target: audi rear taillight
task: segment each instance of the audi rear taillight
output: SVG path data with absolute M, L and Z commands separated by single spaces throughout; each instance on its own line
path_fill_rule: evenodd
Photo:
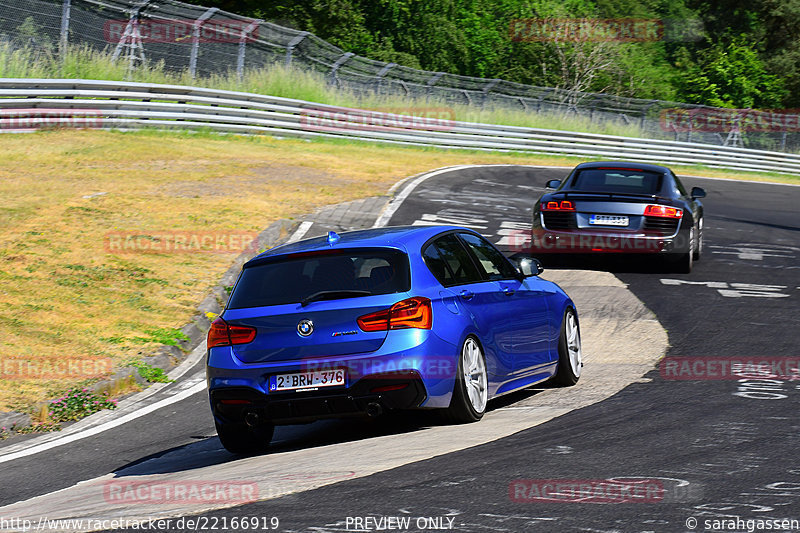
M 245 344 L 253 341 L 256 335 L 256 329 L 248 326 L 240 326 L 230 325 L 221 318 L 217 318 L 213 322 L 210 327 L 207 339 L 207 348 L 209 349 L 213 347 Z
M 575 211 L 575 207 L 573 201 L 564 200 L 560 202 L 554 201 L 542 202 L 541 207 L 542 211 Z
M 391 308 L 378 311 L 361 316 L 357 320 L 358 325 L 363 331 L 368 332 L 413 328 L 420 329 L 432 329 L 432 309 L 431 302 L 428 298 L 420 297 L 413 297 L 396 303 Z
M 645 207 L 644 216 L 652 216 L 668 218 L 681 218 L 683 213 L 682 209 L 678 208 L 660 205 L 648 205 Z

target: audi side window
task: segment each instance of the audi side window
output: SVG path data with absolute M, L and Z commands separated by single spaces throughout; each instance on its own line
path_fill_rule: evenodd
M 686 190 L 683 185 L 674 173 L 670 172 L 670 176 L 672 179 L 680 195 L 684 197 L 688 197 L 687 191 Z
M 483 281 L 482 277 L 467 251 L 456 236 L 453 234 L 448 234 L 438 239 L 433 243 L 440 259 L 449 270 L 450 277 L 445 279 L 447 283 L 440 280 L 444 285 L 453 285 L 478 282 Z M 432 272 L 436 275 L 436 273 L 432 268 Z
M 491 280 L 510 279 L 517 277 L 517 272 L 509 262 L 493 245 L 483 238 L 473 234 L 465 233 L 460 233 L 459 236 L 477 259 L 480 267 L 485 275 L 485 278 Z

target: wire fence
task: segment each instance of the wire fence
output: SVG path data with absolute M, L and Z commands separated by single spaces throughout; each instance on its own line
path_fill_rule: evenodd
M 108 52 L 133 69 L 146 62 L 162 62 L 167 71 L 188 72 L 193 79 L 215 74 L 243 75 L 246 70 L 268 68 L 278 62 L 322 73 L 332 84 L 360 94 L 402 95 L 412 99 L 474 106 L 507 108 L 524 113 L 574 114 L 598 122 L 606 121 L 637 125 L 644 137 L 707 144 L 793 152 L 800 151 L 800 121 L 796 110 L 759 111 L 722 109 L 656 100 L 639 99 L 532 86 L 498 79 L 483 79 L 415 69 L 392 63 L 380 62 L 349 53 L 312 34 L 210 8 L 168 0 L 0 0 L 0 37 L 12 46 L 47 48 L 62 55 L 73 44 Z

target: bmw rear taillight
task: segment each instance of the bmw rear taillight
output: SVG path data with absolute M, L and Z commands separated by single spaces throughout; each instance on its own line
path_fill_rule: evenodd
M 213 347 L 245 344 L 253 341 L 256 335 L 256 329 L 248 326 L 240 326 L 230 325 L 221 318 L 217 318 L 213 322 L 210 327 L 207 339 L 207 348 L 209 349 Z
M 660 205 L 648 205 L 645 207 L 644 216 L 652 216 L 668 218 L 682 218 L 683 210 L 679 208 L 672 207 Z
M 554 201 L 542 202 L 541 206 L 541 210 L 546 211 L 575 211 L 575 207 L 573 202 L 568 200 L 564 200 L 560 202 Z
M 378 311 L 361 316 L 357 320 L 358 325 L 363 331 L 368 332 L 413 328 L 422 329 L 432 329 L 432 309 L 431 302 L 428 298 L 420 297 L 413 297 L 396 303 L 391 308 Z
M 390 308 L 389 329 L 402 329 L 407 328 L 430 329 L 432 324 L 432 309 L 430 300 L 422 297 L 414 297 L 397 303 Z

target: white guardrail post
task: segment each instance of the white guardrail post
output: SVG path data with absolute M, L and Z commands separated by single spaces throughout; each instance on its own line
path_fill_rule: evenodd
M 800 155 L 787 153 L 666 140 L 646 139 L 521 127 L 453 121 L 346 108 L 280 97 L 196 87 L 96 80 L 46 79 L 0 79 L 0 132 L 31 131 L 44 126 L 54 126 L 125 130 L 143 128 L 205 129 L 220 132 L 246 134 L 267 134 L 308 138 L 341 138 L 364 141 L 460 149 L 506 151 L 623 159 L 672 165 L 704 165 L 710 167 L 747 171 L 773 172 L 800 175 Z
M 62 62 L 65 62 L 68 44 L 69 30 L 71 7 L 71 0 L 63 0 L 62 7 L 62 13 L 60 26 L 59 43 L 59 56 Z

